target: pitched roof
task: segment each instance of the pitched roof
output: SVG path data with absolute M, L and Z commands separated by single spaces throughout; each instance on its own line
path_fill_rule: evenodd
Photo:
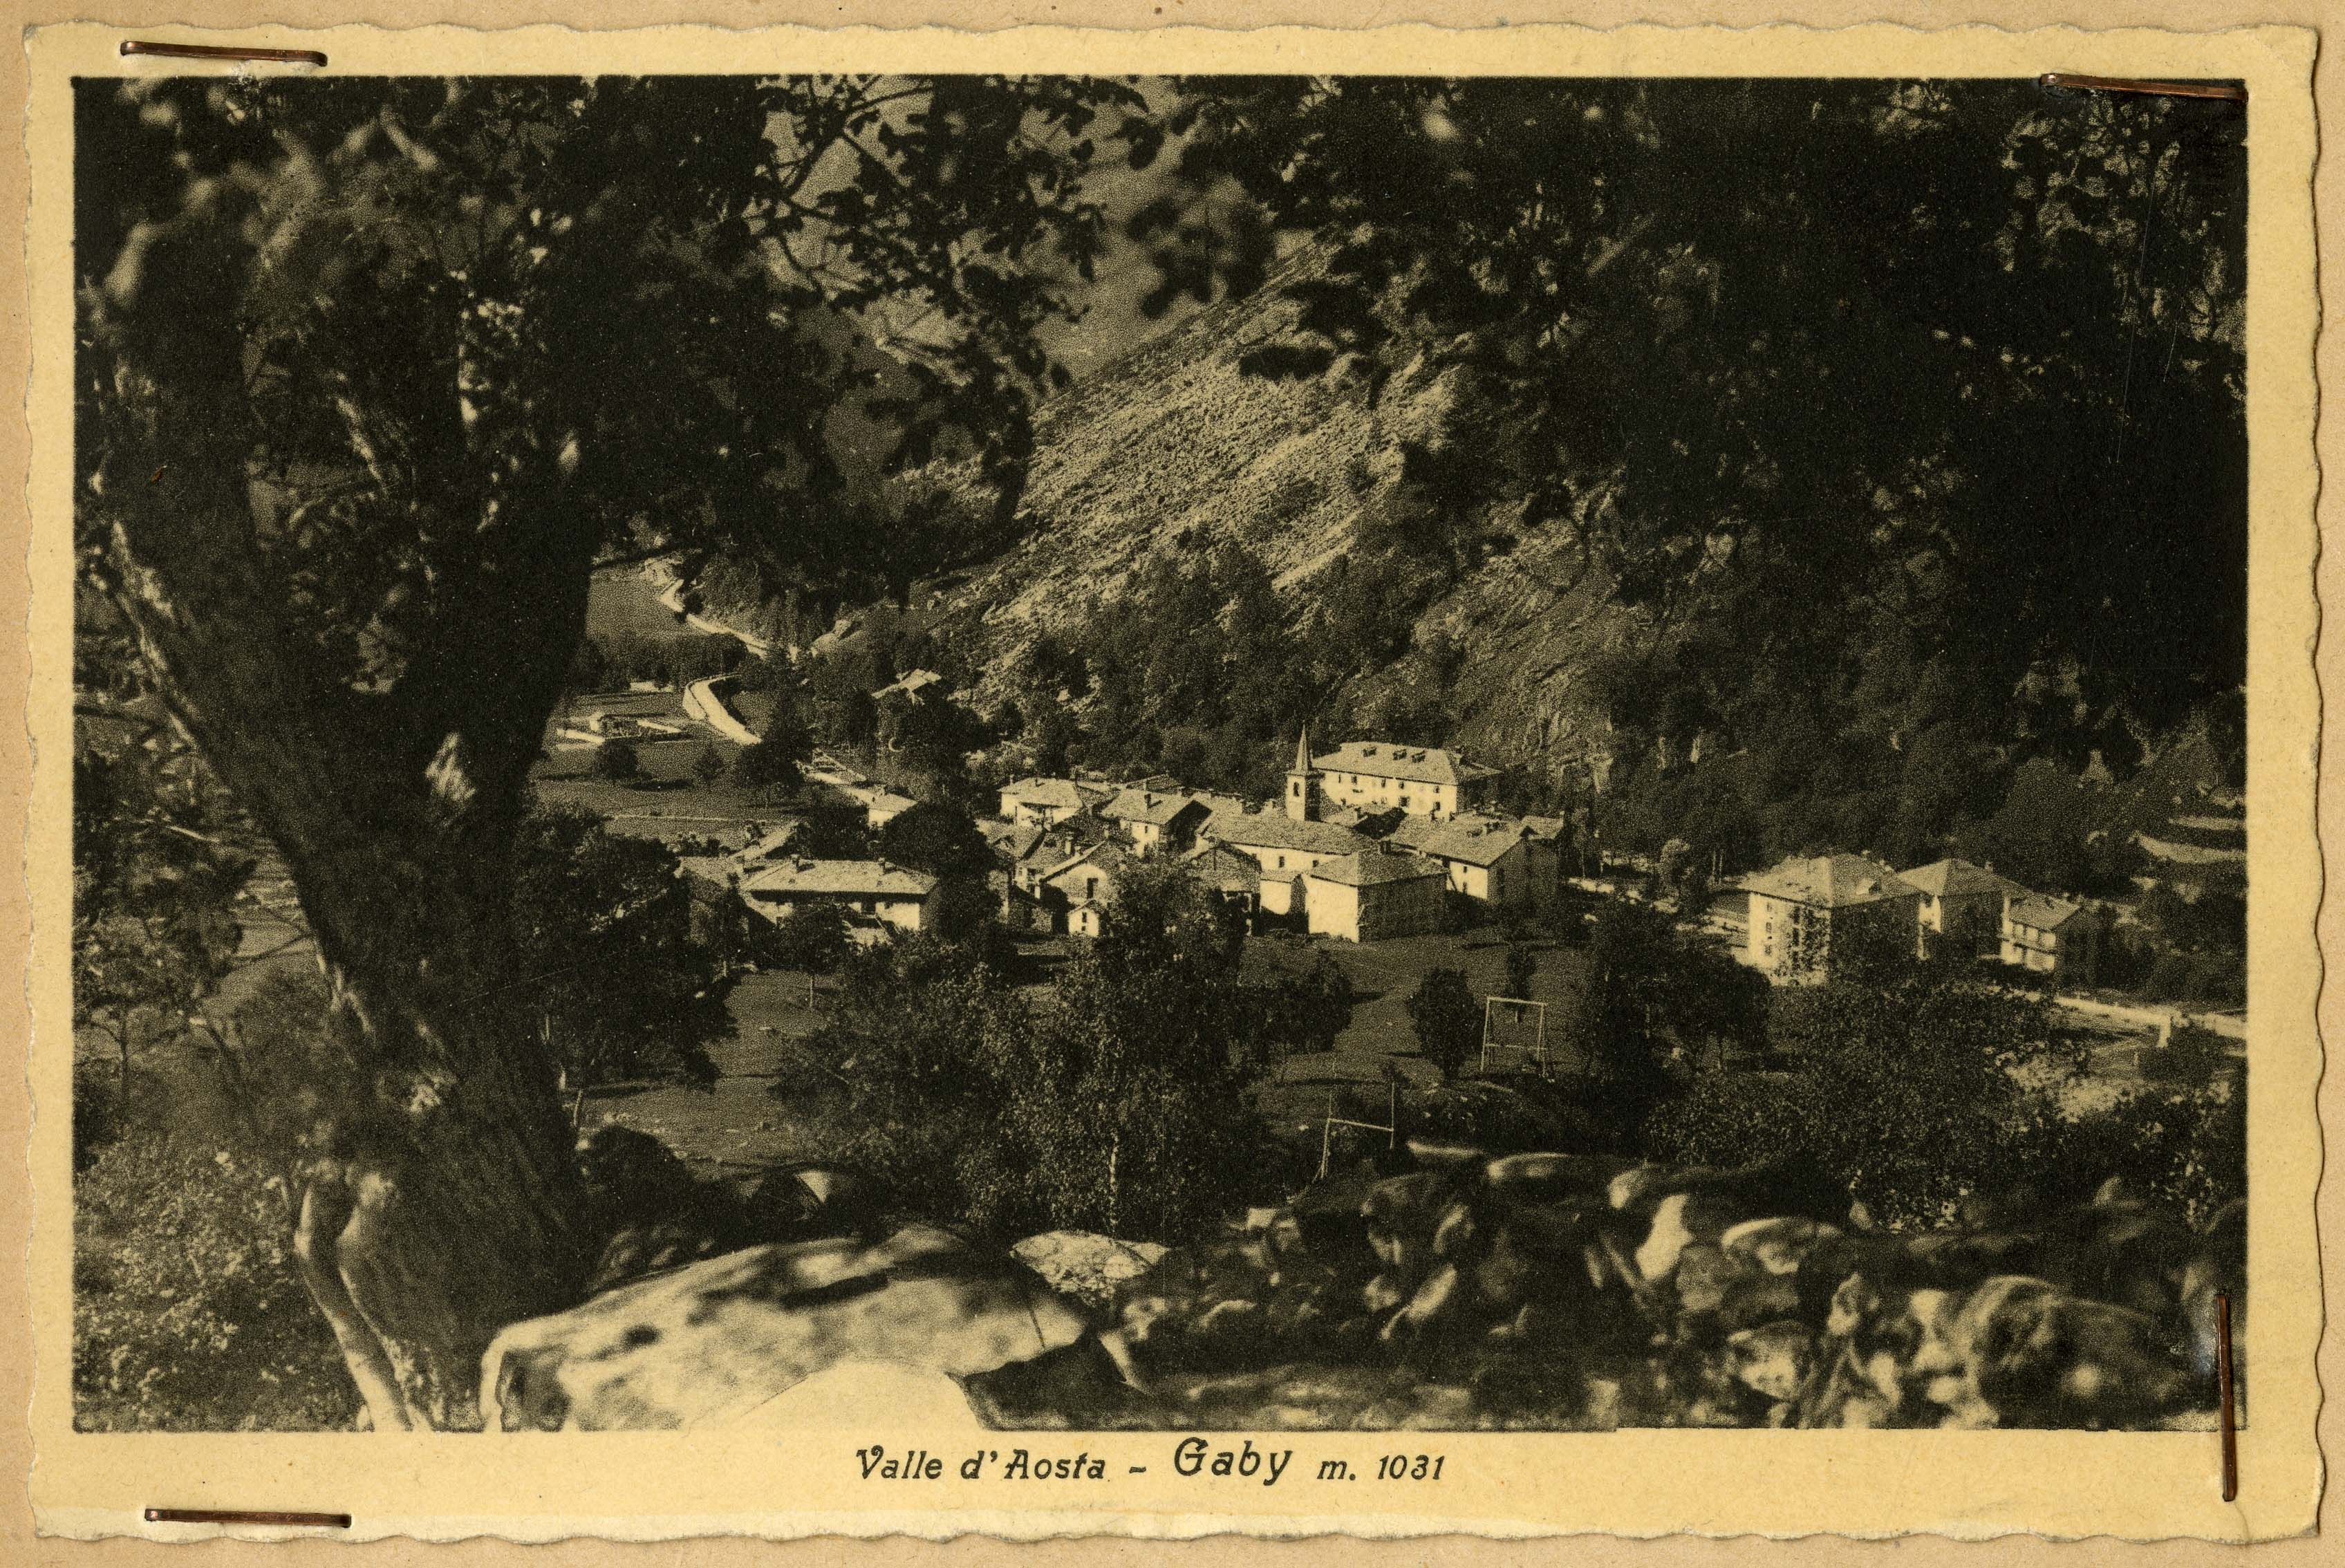
M 1852 907 L 1899 897 L 1918 895 L 1919 890 L 1901 878 L 1885 864 L 1854 854 L 1834 854 L 1789 859 L 1768 871 L 1743 879 L 1740 886 L 1750 891 L 1824 908 Z
M 1205 807 L 1208 811 L 1216 815 L 1224 814 L 1243 815 L 1252 808 L 1253 803 L 1240 797 L 1204 791 L 1190 791 L 1190 798 Z
M 1052 863 L 1052 857 L 1062 859 L 1111 838 L 1112 830 L 1107 823 L 1097 816 L 1079 814 L 1062 820 L 1040 831 L 1020 854 L 1020 858 L 1039 857 L 1046 863 Z
M 1126 820 L 1163 826 L 1169 824 L 1184 812 L 1193 809 L 1203 812 L 1204 809 L 1185 794 L 1164 794 L 1139 789 L 1127 789 L 1101 809 L 1100 815 L 1110 820 Z
M 1520 823 L 1481 815 L 1467 814 L 1446 820 L 1415 818 L 1396 826 L 1386 841 L 1444 860 L 1485 866 L 1497 860 L 1521 842 L 1527 831 Z
M 2015 923 L 2046 931 L 2056 930 L 2085 912 L 2081 906 L 2046 895 L 2031 893 L 2013 897 L 2006 906 L 2005 917 Z
M 1321 854 L 1342 854 L 1357 850 L 1365 841 L 1358 834 L 1330 823 L 1293 819 L 1281 812 L 1268 810 L 1236 814 L 1216 812 L 1203 828 L 1206 836 L 1243 847 L 1297 850 Z
M 1017 780 L 1002 789 L 1000 792 L 1004 798 L 1035 806 L 1080 809 L 1086 802 L 1073 779 L 1060 778 L 1029 778 Z
M 761 833 L 750 842 L 734 852 L 730 858 L 736 866 L 744 870 L 778 856 L 805 830 L 807 825 L 802 819 L 787 818 L 776 826 Z
M 1311 878 L 1340 885 L 1365 887 L 1431 878 L 1446 880 L 1447 874 L 1438 863 L 1407 851 L 1396 851 L 1379 845 L 1324 862 L 1305 874 Z
M 1219 843 L 1206 843 L 1183 856 L 1181 863 L 1190 873 L 1209 885 L 1222 890 L 1258 891 L 1261 876 L 1259 865 L 1244 853 Z
M 1049 883 L 1085 864 L 1111 875 L 1132 865 L 1132 857 L 1119 845 L 1111 840 L 1093 845 L 1062 860 L 1041 874 L 1040 881 Z
M 679 873 L 688 878 L 695 878 L 722 886 L 729 882 L 740 869 L 732 856 L 725 855 L 712 856 L 679 856 L 677 861 Z
M 1021 859 L 1043 836 L 1047 830 L 1041 825 L 1030 821 L 1020 823 L 995 818 L 980 818 L 977 824 L 981 835 L 991 848 L 1013 860 Z
M 913 798 L 882 789 L 874 791 L 867 802 L 868 809 L 899 812 L 907 810 L 920 803 Z
M 1441 748 L 1407 747 L 1384 741 L 1354 741 L 1315 759 L 1316 768 L 1407 781 L 1451 785 L 1495 776 L 1497 770 L 1468 762 L 1457 754 Z
M 1992 893 L 2001 895 L 2025 892 L 2019 885 L 1988 870 L 1955 857 L 1897 873 L 1904 881 L 1930 896 L 1938 898 Z
M 938 885 L 936 877 L 883 860 L 791 859 L 777 861 L 744 878 L 741 885 L 744 892 L 780 894 L 814 893 L 888 895 L 909 898 L 925 898 Z

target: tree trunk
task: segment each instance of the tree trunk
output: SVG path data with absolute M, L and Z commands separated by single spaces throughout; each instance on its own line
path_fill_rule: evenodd
M 583 624 L 592 530 L 565 542 L 556 510 L 509 498 L 514 548 L 530 569 L 500 563 L 454 604 L 439 646 L 418 651 L 398 683 L 375 689 L 330 682 L 284 614 L 287 592 L 252 549 L 239 469 L 187 453 L 176 468 L 139 453 L 140 472 L 111 534 L 112 597 L 133 625 L 170 714 L 284 856 L 329 983 L 336 1080 L 317 1085 L 321 1115 L 299 1156 L 304 1179 L 294 1245 L 309 1288 L 334 1332 L 377 1431 L 476 1428 L 479 1361 L 492 1334 L 511 1321 L 574 1305 L 590 1263 L 582 1188 L 551 1059 L 528 1023 L 536 978 L 514 973 L 508 908 L 511 853 L 528 769 Z
M 333 1329 L 378 1431 L 477 1427 L 479 1363 L 491 1338 L 509 1322 L 574 1305 L 590 1260 L 569 1120 L 552 1057 L 528 1025 L 526 1005 L 539 978 L 514 973 L 496 869 L 431 836 L 404 843 L 379 830 L 369 838 L 371 865 L 321 864 L 317 854 L 288 855 L 315 926 L 332 998 L 330 1023 L 355 1071 L 307 1169 L 295 1249 L 310 1292 Z

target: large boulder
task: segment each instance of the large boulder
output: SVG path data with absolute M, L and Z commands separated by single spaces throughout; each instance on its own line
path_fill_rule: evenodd
M 1169 1250 L 1162 1244 L 1122 1239 L 1093 1232 L 1061 1230 L 1029 1237 L 1011 1245 L 1010 1252 L 1056 1290 L 1102 1312 L 1112 1308 L 1121 1289 L 1160 1262 Z
M 732 1425 L 754 1421 L 760 1408 L 811 1376 L 851 1361 L 887 1361 L 932 1370 L 962 1381 L 1073 1347 L 1089 1329 L 1085 1314 L 1017 1260 L 932 1227 L 914 1224 L 873 1246 L 850 1237 L 755 1247 L 695 1262 L 604 1292 L 572 1310 L 511 1325 L 496 1337 L 482 1361 L 482 1406 L 491 1430 L 630 1430 Z
M 1855 1273 L 1836 1291 L 1819 1349 L 1819 1367 L 1800 1401 L 1799 1424 L 1814 1427 L 1903 1426 L 2137 1429 L 2164 1424 L 2203 1399 L 2157 1319 L 2126 1306 L 2079 1297 L 2050 1281 L 2024 1276 L 1995 1276 L 1965 1288 L 1883 1286 Z

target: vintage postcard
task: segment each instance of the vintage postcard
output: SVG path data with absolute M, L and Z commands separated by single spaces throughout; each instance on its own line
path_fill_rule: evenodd
M 2319 1498 L 2313 374 L 2310 32 L 1517 29 L 153 33 L 142 42 L 281 51 L 268 60 L 123 51 L 119 30 L 69 24 L 32 33 L 35 1506 L 56 1534 L 424 1536 L 1940 1533 L 2268 1540 L 2310 1529 Z

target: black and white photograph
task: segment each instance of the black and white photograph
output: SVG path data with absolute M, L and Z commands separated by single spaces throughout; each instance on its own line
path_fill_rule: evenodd
M 1058 1433 L 1166 1433 L 1134 1467 L 1254 1455 L 1266 1433 L 1390 1431 L 1404 1481 L 1436 1481 L 1444 1433 L 1876 1428 L 2207 1433 L 2253 1427 L 2257 1319 L 2249 1295 L 2249 98 L 2234 82 L 1874 76 L 343 75 L 189 69 L 72 84 L 71 1413 L 79 1433 L 615 1431 L 789 1425 L 858 1380 L 947 1380 L 1003 1456 Z

